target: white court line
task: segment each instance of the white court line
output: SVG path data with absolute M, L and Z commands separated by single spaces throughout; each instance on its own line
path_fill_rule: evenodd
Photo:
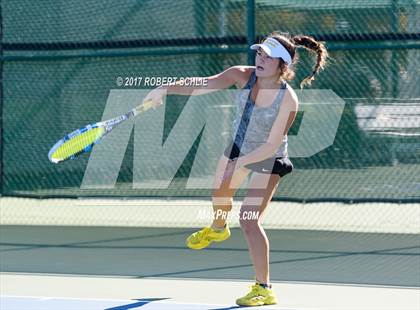
M 202 277 L 198 278 L 190 277 L 184 277 L 180 278 L 174 277 L 147 277 L 139 278 L 138 276 L 122 275 L 109 275 L 87 274 L 77 274 L 55 273 L 19 272 L 0 272 L 0 276 L 3 275 L 18 275 L 41 276 L 52 276 L 50 277 L 59 276 L 65 277 L 96 278 L 101 278 L 108 279 L 106 278 L 117 279 L 143 279 L 177 281 L 183 280 L 190 281 L 194 281 L 201 280 L 209 282 L 219 282 L 222 280 L 220 279 Z M 373 284 L 335 282 L 303 281 L 291 280 L 283 281 L 279 280 L 275 280 L 270 283 L 287 284 L 321 285 L 332 286 L 356 287 L 377 288 L 409 289 L 419 289 L 419 287 L 411 286 L 405 286 Z M 223 278 L 223 282 L 236 282 L 251 283 L 252 281 L 248 279 Z
M 246 283 L 238 281 L 215 281 L 176 279 L 134 279 L 71 277 L 0 274 L 1 283 L 0 288 L 1 295 L 50 297 L 91 299 L 122 300 L 132 300 L 146 298 L 167 298 L 166 303 L 214 305 L 235 305 L 235 299 L 246 294 L 251 283 Z M 336 285 L 318 284 L 277 282 L 272 284 L 279 299 L 279 304 L 275 306 L 270 306 L 270 309 L 288 309 L 311 310 L 315 309 L 332 310 L 394 310 L 398 309 L 411 310 L 418 310 L 420 306 L 420 288 L 365 287 L 346 285 Z M 152 310 L 152 305 L 155 301 L 149 304 Z
M 0 295 L 0 297 L 11 298 L 30 298 L 42 300 L 56 300 L 60 299 L 71 300 L 75 300 L 98 301 L 105 301 L 120 302 L 124 303 L 133 302 L 147 301 L 145 298 L 144 300 L 140 298 L 136 299 L 123 299 L 101 298 L 87 298 L 65 297 L 46 297 L 38 296 L 24 295 L 26 296 L 18 295 Z M 179 304 L 198 305 L 202 305 L 197 303 L 181 302 L 176 302 L 168 300 L 155 300 L 157 301 L 153 301 L 153 303 L 158 303 Z M 212 304 L 209 306 L 217 306 L 224 307 L 228 305 L 224 304 Z

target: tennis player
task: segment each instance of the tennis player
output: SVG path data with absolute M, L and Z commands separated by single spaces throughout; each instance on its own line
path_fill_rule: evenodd
M 270 283 L 269 270 L 269 241 L 261 223 L 262 216 L 273 196 L 282 178 L 293 171 L 293 165 L 288 157 L 287 146 L 287 134 L 295 119 L 298 108 L 298 100 L 296 94 L 286 81 L 294 79 L 294 66 L 298 59 L 297 49 L 301 47 L 316 54 L 317 60 L 312 73 L 300 83 L 301 89 L 306 84 L 310 85 L 319 71 L 324 68 L 328 54 L 324 45 L 311 37 L 303 35 L 291 36 L 287 33 L 272 32 L 261 44 L 254 44 L 250 48 L 256 51 L 255 66 L 234 66 L 216 75 L 208 77 L 207 85 L 198 89 L 191 86 L 174 85 L 156 88 L 149 93 L 143 101 L 152 99 L 154 106 L 160 105 L 165 94 L 189 95 L 199 95 L 235 86 L 244 94 L 238 97 L 236 118 L 233 123 L 232 140 L 219 160 L 215 174 L 212 193 L 213 213 L 219 215 L 214 217 L 212 224 L 194 233 L 187 238 L 186 245 L 192 249 L 202 249 L 214 242 L 220 242 L 229 238 L 230 232 L 225 215 L 231 210 L 234 194 L 246 177 L 250 175 L 249 186 L 240 211 L 240 224 L 248 245 L 256 276 L 256 282 L 249 293 L 235 302 L 241 306 L 256 306 L 276 304 L 277 300 Z

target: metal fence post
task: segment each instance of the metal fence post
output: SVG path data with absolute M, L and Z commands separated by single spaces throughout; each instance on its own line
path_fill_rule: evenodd
M 248 47 L 253 44 L 255 39 L 255 0 L 248 0 L 247 3 L 247 43 Z M 248 65 L 254 65 L 254 53 L 248 48 Z
M 0 1 L 0 196 L 4 195 L 3 194 L 3 184 L 4 180 L 3 173 L 4 166 L 3 165 L 3 139 L 4 135 L 3 120 L 3 33 L 2 4 L 1 0 Z

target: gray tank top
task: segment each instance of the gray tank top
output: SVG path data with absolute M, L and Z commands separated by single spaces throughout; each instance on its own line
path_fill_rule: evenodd
M 232 128 L 232 138 L 235 143 L 243 154 L 247 154 L 264 144 L 267 140 L 274 122 L 278 114 L 280 108 L 287 84 L 283 82 L 277 95 L 273 103 L 267 107 L 257 107 L 251 98 L 251 91 L 257 79 L 255 71 L 253 71 L 245 87 L 239 91 L 236 100 L 237 104 L 236 109 L 236 113 Z M 275 156 L 278 157 L 288 157 L 287 148 L 287 135 L 285 135 L 281 145 L 276 151 Z

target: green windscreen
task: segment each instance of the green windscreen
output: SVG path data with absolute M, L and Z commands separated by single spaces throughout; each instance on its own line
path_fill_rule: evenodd
M 2 195 L 45 197 L 110 196 L 164 196 L 209 197 L 210 189 L 190 189 L 186 185 L 200 140 L 194 142 L 167 189 L 133 189 L 134 136 L 130 138 L 115 186 L 111 189 L 80 189 L 88 165 L 89 155 L 57 165 L 50 163 L 47 156 L 50 147 L 66 134 L 85 125 L 101 120 L 111 89 L 122 89 L 116 83 L 116 77 L 157 76 L 209 76 L 220 72 L 230 66 L 248 63 L 247 41 L 249 25 L 247 1 L 121 1 L 116 6 L 115 1 L 49 0 L 45 1 L 3 0 L 2 5 L 2 173 Z M 325 42 L 330 54 L 328 65 L 317 77 L 309 89 L 329 89 L 345 101 L 345 106 L 333 144 L 320 152 L 307 158 L 291 158 L 296 170 L 284 178 L 275 195 L 276 199 L 303 201 L 371 200 L 376 201 L 420 201 L 420 90 L 418 86 L 420 65 L 420 1 L 280 1 L 256 1 L 254 15 L 256 41 L 273 30 L 310 35 Z M 164 137 L 169 135 L 188 98 L 181 96 L 169 96 L 166 103 Z M 300 59 L 296 69 L 296 78 L 289 83 L 295 88 L 311 71 L 316 59 L 304 50 L 299 50 Z M 304 114 L 300 113 L 289 135 L 298 135 L 300 122 Z M 221 132 L 230 131 L 230 123 Z

